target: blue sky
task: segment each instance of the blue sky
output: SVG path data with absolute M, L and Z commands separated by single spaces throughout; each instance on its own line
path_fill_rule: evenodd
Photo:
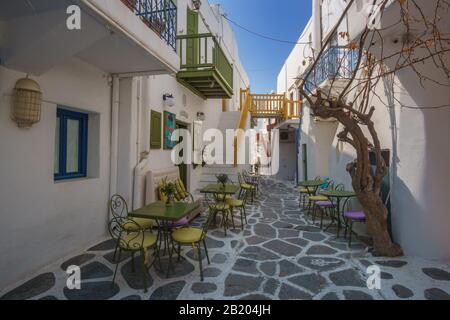
M 219 3 L 223 4 L 225 12 L 230 19 L 251 30 L 274 38 L 296 42 L 307 23 L 311 15 L 311 0 L 210 0 L 210 3 Z M 252 92 L 261 93 L 269 92 L 276 89 L 276 80 L 279 72 L 284 62 L 293 48 L 294 44 L 280 43 L 260 38 L 245 31 L 231 24 L 236 35 L 239 46 L 239 51 L 241 59 L 250 77 Z

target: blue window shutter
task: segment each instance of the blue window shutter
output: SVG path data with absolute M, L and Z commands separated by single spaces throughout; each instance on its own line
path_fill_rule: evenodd
M 54 174 L 54 181 L 86 177 L 87 173 L 88 127 L 88 114 L 73 111 L 58 107 L 57 112 L 57 118 L 60 122 L 59 131 L 59 172 Z M 78 167 L 76 172 L 68 172 L 67 167 L 67 139 L 68 131 L 67 124 L 69 120 L 78 121 Z

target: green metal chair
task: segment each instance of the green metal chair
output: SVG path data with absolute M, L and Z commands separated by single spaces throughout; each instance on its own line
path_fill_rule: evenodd
M 157 236 L 149 232 L 143 228 L 135 221 L 126 217 L 113 217 L 108 224 L 108 229 L 111 236 L 116 243 L 116 247 L 119 251 L 119 256 L 116 262 L 114 258 L 116 265 L 112 282 L 112 285 L 114 285 L 117 273 L 118 267 L 120 263 L 122 252 L 130 252 L 132 257 L 132 271 L 135 272 L 135 254 L 140 252 L 142 261 L 144 292 L 147 293 L 148 289 L 147 282 L 148 270 L 158 258 L 160 265 L 161 263 L 157 249 Z M 154 250 L 154 259 L 149 265 L 148 261 L 148 251 L 153 248 Z
M 298 189 L 298 190 L 300 194 L 299 203 L 299 207 L 301 207 L 306 208 L 307 200 L 308 198 L 315 189 L 316 188 L 308 187 L 301 187 L 301 185 Z M 317 181 L 317 180 L 321 180 L 321 178 L 320 176 L 316 176 L 314 180 Z
M 248 223 L 247 221 L 246 206 L 246 202 L 248 194 L 248 190 L 244 190 L 244 192 L 239 195 L 237 199 L 233 198 L 226 200 L 226 202 L 230 207 L 232 212 L 231 217 L 232 221 L 234 221 L 234 209 L 238 209 L 240 213 L 241 227 L 243 231 L 244 229 L 244 219 L 246 224 Z
M 335 208 L 336 210 L 335 204 L 326 197 L 323 199 L 327 198 L 327 200 L 319 200 L 314 202 L 313 215 L 313 222 L 315 222 L 316 212 L 319 211 L 320 215 L 320 228 L 324 227 L 323 226 L 324 215 L 328 215 L 332 218 L 335 214 Z M 344 190 L 345 187 L 344 184 L 339 184 L 335 186 L 334 187 L 331 183 L 328 187 L 328 189 L 340 190 Z
M 128 217 L 129 212 L 127 203 L 125 199 L 121 196 L 116 194 L 112 196 L 109 203 L 109 207 L 112 217 L 118 220 L 123 219 L 124 223 L 123 227 L 127 232 L 131 232 L 142 229 L 151 231 L 155 223 L 153 219 L 133 218 Z M 114 254 L 113 259 L 114 261 L 119 247 L 117 243 Z M 138 228 L 135 227 L 138 226 Z
M 221 227 L 223 227 L 225 236 L 227 236 L 227 231 L 229 227 L 230 217 L 234 229 L 235 228 L 234 221 L 232 218 L 232 213 L 230 205 L 225 202 L 218 199 L 221 198 L 226 198 L 224 194 L 220 197 L 220 195 L 214 195 L 211 199 L 205 194 L 205 201 L 207 205 L 210 212 L 212 213 L 214 221 L 219 214 L 222 217 L 221 222 Z
M 253 185 L 246 183 L 246 182 L 241 173 L 238 173 L 238 179 L 240 188 L 239 197 L 240 198 L 244 192 L 249 192 L 251 196 L 251 202 L 254 203 L 254 199 L 256 190 L 256 187 Z
M 203 244 L 208 264 L 210 264 L 210 260 L 206 243 L 206 239 L 207 233 L 212 221 L 215 216 L 214 211 L 210 210 L 206 221 L 201 229 L 198 228 L 188 227 L 174 230 L 172 233 L 172 241 L 178 245 L 178 263 L 181 259 L 181 245 L 192 245 L 193 249 L 197 249 L 198 260 L 199 264 L 201 281 L 204 281 L 203 272 L 202 260 L 201 249 L 201 244 Z

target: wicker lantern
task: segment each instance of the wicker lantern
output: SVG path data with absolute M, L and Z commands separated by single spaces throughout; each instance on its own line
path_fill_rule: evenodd
M 14 89 L 14 93 L 12 109 L 12 118 L 20 128 L 30 128 L 34 124 L 40 121 L 42 97 L 42 93 L 39 84 L 30 78 L 24 78 L 17 81 Z

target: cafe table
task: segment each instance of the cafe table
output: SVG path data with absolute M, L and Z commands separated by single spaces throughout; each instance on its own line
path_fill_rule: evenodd
M 326 183 L 326 181 L 322 180 L 306 180 L 299 183 L 300 188 L 301 187 L 303 187 L 307 189 L 309 195 L 312 196 L 316 194 L 318 188 L 322 185 Z M 314 191 L 311 191 L 312 190 Z
M 208 201 L 207 195 L 213 195 L 216 201 L 225 203 L 224 199 L 225 199 L 227 195 L 232 196 L 236 194 L 240 189 L 240 187 L 236 185 L 232 184 L 224 184 L 226 185 L 218 184 L 211 184 L 200 190 L 200 194 L 201 193 L 205 195 L 205 200 Z M 219 201 L 219 195 L 223 197 Z M 216 220 L 214 217 L 214 224 Z M 226 233 L 226 226 L 225 228 L 225 235 Z
M 224 184 L 226 185 L 218 184 L 211 184 L 200 190 L 200 193 L 207 195 L 207 194 L 211 194 L 217 197 L 217 195 L 225 195 L 223 196 L 230 195 L 234 195 L 239 191 L 240 187 L 236 185 L 232 184 Z
M 186 217 L 193 211 L 198 208 L 198 204 L 178 202 L 173 203 L 171 206 L 167 206 L 164 202 L 158 201 L 129 213 L 129 217 L 134 218 L 152 219 L 158 224 L 158 239 L 159 243 L 157 253 L 158 259 L 160 256 L 162 243 L 164 242 L 164 255 L 167 249 L 169 257 L 167 271 L 167 278 L 171 268 L 173 271 L 172 258 L 173 250 L 170 249 L 172 227 L 174 223 Z
M 341 221 L 342 209 L 345 205 L 345 204 L 349 199 L 354 197 L 356 196 L 355 192 L 351 191 L 341 190 L 321 190 L 320 194 L 329 198 L 332 203 L 334 204 L 336 215 L 336 217 L 332 217 L 332 221 L 328 227 L 324 230 L 326 231 L 333 225 L 335 221 L 334 221 L 336 218 L 337 222 L 337 236 L 339 239 L 339 235 L 341 227 Z M 341 206 L 342 201 L 344 201 L 344 206 Z

